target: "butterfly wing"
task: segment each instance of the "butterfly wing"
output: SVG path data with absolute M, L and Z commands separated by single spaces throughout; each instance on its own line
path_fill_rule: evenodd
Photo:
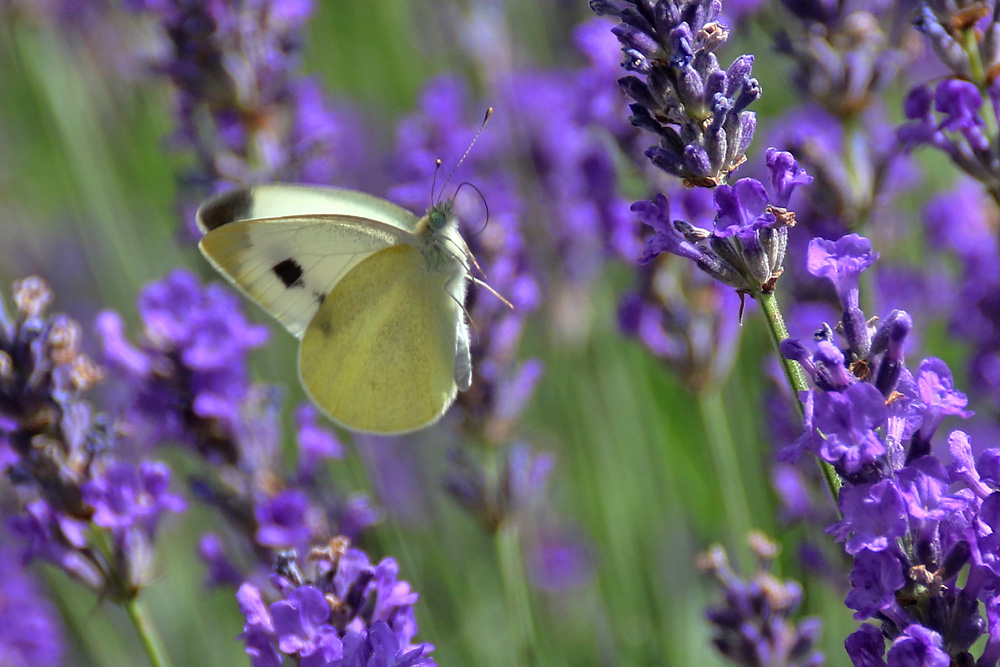
M 465 325 L 460 308 L 448 290 L 456 274 L 430 270 L 421 250 L 406 243 L 379 250 L 360 262 L 330 290 L 302 338 L 299 361 L 300 380 L 313 399 L 335 421 L 354 430 L 387 434 L 412 431 L 436 421 L 453 402 L 456 392 L 456 354 Z
M 199 247 L 209 262 L 241 291 L 282 323 L 293 335 L 300 337 L 333 287 L 358 264 L 373 253 L 406 240 L 404 234 L 394 228 L 367 220 L 338 216 L 306 216 L 300 217 L 237 221 L 215 229 L 202 238 Z
M 411 233 L 415 230 L 418 218 L 408 210 L 384 199 L 362 192 L 340 188 L 277 183 L 258 185 L 234 189 L 213 197 L 200 207 L 197 216 L 197 223 L 203 234 L 236 220 L 244 220 L 321 215 L 346 216 L 373 220 Z

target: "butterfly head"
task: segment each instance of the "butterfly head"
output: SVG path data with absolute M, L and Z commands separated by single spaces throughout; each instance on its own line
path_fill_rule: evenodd
M 432 232 L 439 232 L 445 228 L 454 219 L 453 210 L 453 204 L 451 200 L 447 200 L 434 205 L 427 211 L 427 221 Z

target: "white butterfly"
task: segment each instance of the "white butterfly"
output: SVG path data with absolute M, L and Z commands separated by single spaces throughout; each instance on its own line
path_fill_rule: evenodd
M 440 418 L 455 399 L 457 390 L 467 390 L 472 380 L 469 335 L 463 307 L 472 256 L 459 233 L 450 201 L 433 206 L 422 218 L 386 200 L 353 190 L 273 183 L 238 189 L 210 198 L 198 209 L 197 222 L 204 234 L 198 246 L 213 267 L 299 338 L 299 377 L 311 400 L 339 425 L 358 431 L 386 434 L 403 433 L 425 427 Z

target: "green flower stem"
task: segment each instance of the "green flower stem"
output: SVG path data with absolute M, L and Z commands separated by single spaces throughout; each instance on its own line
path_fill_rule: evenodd
M 516 661 L 512 664 L 527 667 L 537 664 L 535 649 L 535 635 L 528 589 L 521 554 L 517 521 L 504 521 L 498 528 L 495 534 L 495 541 L 502 580 L 502 584 L 509 627 L 513 636 Z
M 709 449 L 716 469 L 729 533 L 740 547 L 746 545 L 741 536 L 746 536 L 752 527 L 749 512 L 750 504 L 743 485 L 738 452 L 729 427 L 727 412 L 719 389 L 710 389 L 698 393 L 698 404 L 707 436 Z M 750 556 L 749 551 L 740 555 Z
M 155 667 L 173 667 L 165 651 L 161 640 L 148 611 L 145 606 L 137 597 L 132 597 L 124 606 L 142 642 L 151 664 Z
M 804 408 L 799 397 L 800 392 L 808 390 L 808 385 L 804 372 L 798 363 L 784 357 L 779 350 L 779 343 L 789 337 L 774 293 L 755 295 L 764 313 L 770 338 L 781 362 L 787 381 L 795 396 L 795 401 L 800 417 L 804 415 Z M 823 478 L 830 493 L 835 501 L 839 496 L 839 492 L 842 482 L 831 465 L 817 458 Z
M 975 28 L 967 28 L 963 34 L 962 47 L 968 58 L 970 66 L 970 73 L 973 82 L 985 88 L 987 84 L 985 71 L 980 52 Z

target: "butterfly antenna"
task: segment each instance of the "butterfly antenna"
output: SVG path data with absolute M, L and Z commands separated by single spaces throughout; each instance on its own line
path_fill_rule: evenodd
M 462 156 L 453 168 L 442 186 L 442 193 L 447 185 L 447 184 L 460 166 L 469 154 L 476 141 L 484 129 L 486 124 L 493 112 L 493 107 L 489 107 L 479 128 L 476 132 Z
M 430 198 L 431 203 L 433 204 L 435 200 L 435 189 L 437 177 L 439 172 L 442 165 L 442 162 L 440 158 L 435 159 L 435 169 L 431 187 Z
M 468 186 L 474 189 L 479 195 L 484 205 L 486 215 L 484 223 L 481 229 L 480 229 L 473 234 L 474 236 L 482 233 L 485 229 L 489 222 L 490 215 L 487 200 L 479 188 L 473 183 L 467 181 L 460 184 L 456 189 L 455 196 L 456 198 L 462 187 Z

